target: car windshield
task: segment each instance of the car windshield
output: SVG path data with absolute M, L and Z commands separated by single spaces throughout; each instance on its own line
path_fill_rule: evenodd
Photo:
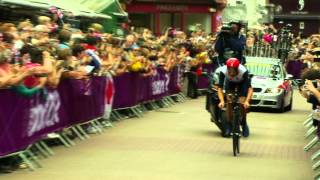
M 273 78 L 282 78 L 282 75 L 281 70 L 279 65 L 267 63 L 250 63 L 252 62 L 248 63 L 247 62 L 246 66 L 250 74 L 253 74 L 255 76 L 261 76 Z

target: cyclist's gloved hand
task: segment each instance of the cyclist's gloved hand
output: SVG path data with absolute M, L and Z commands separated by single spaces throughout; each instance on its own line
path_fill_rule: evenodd
M 219 108 L 221 109 L 225 107 L 225 103 L 222 101 L 220 101 L 220 103 L 218 105 Z

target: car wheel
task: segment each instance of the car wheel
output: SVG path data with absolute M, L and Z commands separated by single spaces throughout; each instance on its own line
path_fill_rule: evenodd
M 283 99 L 281 103 L 281 105 L 279 109 L 276 110 L 280 113 L 281 113 L 285 112 L 284 99 Z
M 291 97 L 290 103 L 288 107 L 287 108 L 288 111 L 292 111 L 293 99 L 293 97 Z
M 293 91 L 291 90 L 292 93 L 291 94 L 290 103 L 286 108 L 287 111 L 292 111 L 293 101 Z

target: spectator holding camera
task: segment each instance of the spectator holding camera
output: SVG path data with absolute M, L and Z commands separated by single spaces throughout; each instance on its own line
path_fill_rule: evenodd
M 316 83 L 316 87 L 314 83 L 312 83 L 314 82 L 310 80 L 306 80 L 305 82 L 305 86 L 306 90 L 308 90 L 311 94 L 314 97 L 310 97 L 314 99 L 313 101 L 314 103 L 314 100 L 317 100 L 317 104 L 319 104 L 320 102 L 320 93 L 318 87 L 317 89 L 319 82 L 319 80 L 313 81 Z
M 320 106 L 320 95 L 318 87 L 319 82 L 320 76 L 319 70 L 315 69 L 310 69 L 306 71 L 301 75 L 301 76 L 303 84 L 300 84 L 299 91 L 302 96 L 306 98 L 308 102 L 312 104 L 312 109 L 316 109 L 319 104 Z
M 303 85 L 302 83 L 299 89 L 301 95 L 307 99 L 307 103 L 308 102 L 312 104 L 312 109 L 314 114 L 319 114 L 320 104 L 320 88 L 319 90 L 320 85 L 319 82 L 320 84 L 319 78 L 320 80 L 320 75 L 319 70 L 315 69 L 309 69 L 302 74 L 302 79 L 304 83 Z M 319 121 L 315 119 L 313 121 L 313 125 L 316 126 L 317 126 Z

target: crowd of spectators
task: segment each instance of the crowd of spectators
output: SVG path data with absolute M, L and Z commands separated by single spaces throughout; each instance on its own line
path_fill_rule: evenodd
M 253 48 L 258 46 L 269 47 L 273 50 L 276 56 L 280 57 L 278 53 L 282 50 L 286 51 L 284 61 L 285 65 L 287 68 L 288 73 L 293 75 L 295 79 L 299 79 L 304 78 L 303 74 L 311 69 L 319 69 L 320 47 L 320 34 L 313 34 L 309 36 L 305 36 L 301 33 L 293 34 L 291 30 L 292 30 L 290 25 L 288 25 L 278 29 L 271 24 L 266 24 L 268 25 L 256 26 L 248 30 L 246 34 L 246 44 L 247 54 Z M 266 50 L 266 48 L 262 50 Z M 290 66 L 293 65 L 294 67 Z
M 319 67 L 319 61 L 320 55 L 319 57 L 320 49 L 320 34 L 314 34 L 307 38 L 302 38 L 299 36 L 293 40 L 292 50 L 289 55 L 288 60 L 289 61 L 296 61 L 301 63 L 302 64 L 302 68 L 301 75 L 305 72 L 310 69 L 318 69 Z
M 301 33 L 294 35 L 291 31 L 290 25 L 285 26 L 277 30 L 271 23 L 267 25 L 257 26 L 247 31 L 246 36 L 246 45 L 247 51 L 255 46 L 263 45 L 264 46 L 270 46 L 275 52 L 280 51 L 284 43 L 287 53 L 284 60 L 284 64 L 288 73 L 293 75 L 296 85 L 298 85 L 301 93 L 303 97 L 307 98 L 309 103 L 313 104 L 313 109 L 317 109 L 317 106 L 320 105 L 320 93 L 318 93 L 320 87 L 318 82 L 320 78 L 320 34 L 313 34 L 309 36 L 305 36 Z
M 313 122 L 313 126 L 317 128 L 317 132 L 319 132 L 320 126 L 320 94 L 320 38 L 320 34 L 315 34 L 305 39 L 298 37 L 293 44 L 293 50 L 291 54 L 289 59 L 291 64 L 295 64 L 299 67 L 300 73 L 297 74 L 300 75 L 299 87 L 299 91 L 302 96 L 306 98 L 307 102 L 311 104 Z
M 124 73 L 132 72 L 139 73 L 143 76 L 151 76 L 155 74 L 157 68 L 162 68 L 169 72 L 178 65 L 183 65 L 186 72 L 193 68 L 200 68 L 202 64 L 210 62 L 207 50 L 214 41 L 214 36 L 207 35 L 198 24 L 196 31 L 189 34 L 184 33 L 173 28 L 168 28 L 165 33 L 159 36 L 154 35 L 149 29 L 131 29 L 125 38 L 114 37 L 113 35 L 105 33 L 101 24 L 93 23 L 85 30 L 72 28 L 70 24 L 66 24 L 58 23 L 56 19 L 52 19 L 46 16 L 39 16 L 36 24 L 27 19 L 19 23 L 3 22 L 0 23 L 0 89 L 9 89 L 23 96 L 30 97 L 35 94 L 43 92 L 47 89 L 53 89 L 57 88 L 63 79 L 74 79 L 87 81 L 91 76 L 103 76 L 107 75 L 118 76 Z M 16 158 L 5 158 L 0 160 L 0 172 L 10 172 L 18 165 Z
M 201 66 L 217 60 L 213 57 L 224 56 L 224 50 L 220 52 L 222 46 L 225 47 L 224 42 L 219 43 L 220 34 L 207 34 L 200 25 L 196 25 L 195 30 L 187 33 L 174 28 L 168 28 L 162 35 L 155 35 L 151 30 L 144 28 L 130 28 L 125 38 L 116 37 L 111 34 L 104 33 L 104 29 L 101 24 L 93 23 L 85 30 L 72 28 L 70 24 L 63 24 L 47 16 L 39 16 L 36 24 L 29 20 L 25 20 L 16 24 L 8 22 L 0 22 L 0 89 L 9 89 L 24 96 L 31 96 L 48 88 L 54 89 L 58 87 L 61 80 L 66 79 L 81 79 L 86 80 L 92 76 L 101 76 L 108 75 L 117 76 L 129 72 L 139 73 L 143 76 L 153 76 L 159 67 L 169 72 L 176 66 L 183 66 L 191 85 L 189 89 L 189 97 L 197 98 L 196 86 L 196 77 L 201 75 Z M 299 78 L 306 79 L 320 79 L 319 69 L 320 35 L 313 35 L 307 38 L 299 36 L 294 38 L 289 32 L 285 32 L 288 37 L 292 37 L 291 47 L 286 62 L 297 61 L 302 64 Z M 236 48 L 231 47 L 242 60 L 244 47 L 249 48 L 261 44 L 275 48 L 279 38 L 284 32 L 276 29 L 272 24 L 253 28 L 244 33 L 241 25 L 237 24 L 236 37 L 241 34 L 241 40 Z M 8 162 L 0 161 L 0 170 L 7 170 Z M 315 91 L 311 84 L 307 82 L 309 91 Z
M 207 52 L 208 45 L 212 44 L 213 37 L 205 34 L 203 30 L 199 28 L 188 37 L 184 32 L 169 28 L 162 36 L 155 36 L 149 29 L 133 30 L 123 39 L 104 33 L 102 25 L 94 23 L 85 32 L 78 29 L 71 28 L 69 24 L 58 25 L 48 17 L 41 15 L 38 19 L 38 24 L 33 24 L 28 20 L 16 24 L 4 22 L 0 24 L 0 88 L 11 88 L 25 95 L 31 95 L 41 88 L 56 88 L 59 84 L 60 80 L 64 78 L 81 79 L 90 78 L 91 75 L 103 75 L 107 73 L 116 76 L 126 72 L 137 72 L 145 76 L 153 75 L 155 68 L 160 67 L 168 71 L 179 64 L 183 64 L 189 67 L 209 62 L 209 58 Z
M 304 39 L 298 36 L 295 40 L 294 39 L 292 52 L 289 55 L 288 59 L 288 63 L 292 63 L 296 65 L 300 65 L 299 68 L 300 72 L 296 76 L 301 80 L 299 84 L 299 88 L 302 96 L 306 98 L 308 102 L 312 104 L 312 109 L 315 110 L 319 108 L 320 102 L 319 84 L 320 76 L 320 34 L 314 34 L 309 37 Z M 318 125 L 317 121 L 314 121 L 315 125 Z M 295 73 L 294 71 L 291 73 Z

